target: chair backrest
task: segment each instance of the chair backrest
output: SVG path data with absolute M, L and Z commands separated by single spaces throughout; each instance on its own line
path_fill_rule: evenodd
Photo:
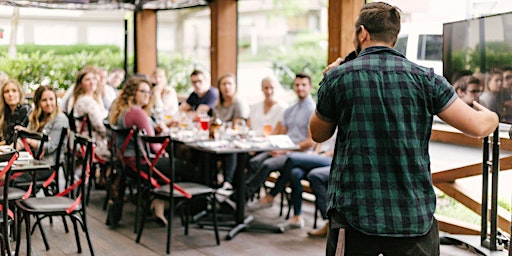
M 61 167 L 66 168 L 67 166 L 65 163 L 65 159 L 61 159 L 61 156 L 63 156 L 63 149 L 66 149 L 67 147 L 68 138 L 69 134 L 69 129 L 66 127 L 62 127 L 61 134 L 56 151 L 55 152 L 55 161 L 52 167 L 52 173 L 51 175 L 43 185 L 43 187 L 48 187 L 54 179 L 56 183 L 56 190 L 55 192 L 59 191 L 60 187 L 58 174 Z
M 174 177 L 173 174 L 173 165 L 174 164 L 170 163 L 169 168 L 170 177 L 165 176 L 162 171 L 157 169 L 156 166 L 157 161 L 166 153 L 168 147 L 171 142 L 170 136 L 150 136 L 143 134 L 139 135 L 141 145 L 140 146 L 141 151 L 143 159 L 149 167 L 149 175 L 150 179 L 145 180 L 150 183 L 152 179 L 158 179 L 162 180 L 166 183 L 169 184 Z M 158 152 L 152 152 L 150 145 L 152 144 L 157 144 L 161 147 Z M 153 181 L 153 186 L 158 186 L 154 183 Z
M 3 179 L 1 204 L 0 205 L 2 215 L 1 232 L 0 241 L 3 255 L 6 252 L 10 254 L 10 250 L 8 244 L 10 240 L 8 233 L 9 227 L 9 218 L 14 219 L 14 215 L 12 211 L 9 210 L 9 197 L 8 193 L 9 189 L 8 183 L 9 185 L 12 170 L 11 168 L 15 160 L 18 158 L 19 154 L 17 151 L 9 151 L 11 152 L 0 153 L 0 161 L 3 167 L 0 171 L 0 175 Z
M 82 207 L 85 212 L 85 200 L 81 197 L 85 196 L 85 187 L 88 183 L 91 170 L 93 163 L 94 145 L 93 140 L 87 137 L 77 134 L 75 134 L 73 141 L 72 151 L 71 158 L 72 167 L 71 172 L 76 169 L 76 167 L 80 165 L 82 168 L 82 172 L 79 179 L 74 182 L 63 191 L 56 195 L 61 196 L 68 196 L 77 199 L 76 201 L 75 208 L 80 202 L 82 205 Z M 84 154 L 80 156 L 80 161 L 78 161 L 78 155 Z
M 20 140 L 24 147 L 26 151 L 30 153 L 34 159 L 40 159 L 43 157 L 44 153 L 44 144 L 48 141 L 48 137 L 45 133 L 39 132 L 32 132 L 25 130 L 15 130 L 14 135 L 14 137 L 15 149 L 18 144 L 18 139 Z M 26 141 L 26 139 L 33 139 L 38 140 L 40 141 L 39 146 L 34 153 L 32 150 Z
M 89 118 L 88 114 L 86 114 L 79 116 L 75 115 L 74 110 L 73 108 L 68 115 L 69 127 L 70 131 L 74 133 L 82 134 L 86 131 L 87 131 L 87 135 L 91 138 L 92 138 L 92 125 Z
M 135 127 L 131 128 L 122 128 L 118 126 L 114 125 L 109 125 L 109 128 L 112 132 L 113 141 L 114 147 L 116 152 L 110 152 L 114 155 L 121 160 L 125 157 L 126 150 L 130 147 L 134 149 L 139 147 L 138 146 L 139 137 L 138 139 L 139 130 Z M 135 154 L 135 158 L 139 159 L 139 153 L 136 149 Z
M 147 162 L 150 167 L 149 176 L 154 180 L 158 179 L 163 180 L 166 184 L 170 184 L 171 190 L 171 194 L 173 194 L 173 190 L 177 191 L 185 197 L 187 198 L 191 198 L 191 195 L 183 188 L 174 183 L 175 176 L 174 165 L 174 157 L 170 157 L 169 162 L 169 177 L 165 176 L 161 171 L 157 169 L 155 165 L 158 160 L 163 154 L 167 152 L 169 156 L 172 156 L 174 148 L 174 143 L 170 136 L 157 136 L 139 135 L 142 146 L 142 152 L 144 156 L 144 160 Z M 158 152 L 151 153 L 150 144 L 159 144 L 161 147 Z M 151 184 L 155 187 L 154 183 Z
M 92 138 L 92 125 L 89 118 L 88 114 L 84 114 L 86 115 L 78 116 L 73 116 L 75 123 L 79 124 L 76 127 L 76 132 L 80 134 L 82 134 L 86 131 L 89 138 Z
M 108 147 L 111 154 L 110 155 L 110 162 L 113 164 L 116 158 L 117 150 L 116 139 L 116 135 L 113 130 L 111 125 L 108 119 L 104 119 L 106 120 L 103 120 L 103 124 L 106 128 L 107 129 L 107 133 Z

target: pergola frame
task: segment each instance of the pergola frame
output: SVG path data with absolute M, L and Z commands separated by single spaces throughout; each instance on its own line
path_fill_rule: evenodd
M 126 9 L 135 11 L 134 20 L 134 72 L 148 74 L 157 67 L 157 11 L 162 10 L 169 10 L 203 6 L 209 6 L 211 25 L 210 63 L 211 79 L 213 83 L 222 75 L 228 73 L 237 74 L 237 69 L 238 41 L 238 15 L 237 0 L 112 0 L 38 0 L 34 1 L 22 0 L 0 0 L 0 5 L 61 9 L 78 9 L 82 10 L 101 9 Z M 328 43 L 328 64 L 340 56 L 344 56 L 353 50 L 352 39 L 353 25 L 360 9 L 364 4 L 366 0 L 329 0 Z
M 135 72 L 148 74 L 157 67 L 157 11 L 187 8 L 207 5 L 210 7 L 211 31 L 210 61 L 211 81 L 215 81 L 224 74 L 228 73 L 237 74 L 238 11 L 237 6 L 237 0 L 120 0 L 40 0 L 36 1 L 20 0 L 0 0 L 0 5 L 62 9 L 124 9 L 135 10 L 134 20 Z M 365 0 L 329 0 L 328 15 L 328 60 L 327 64 L 333 62 L 336 58 L 345 56 L 353 50 L 352 38 L 354 29 L 354 23 L 362 6 L 365 4 Z M 453 185 L 456 179 L 480 174 L 481 164 L 433 173 L 433 179 L 434 185 L 478 213 L 482 202 L 467 195 L 471 194 L 463 189 Z M 475 234 L 479 232 L 474 228 L 468 227 L 466 223 L 458 223 L 442 218 L 440 222 L 440 229 L 450 233 Z M 431 140 L 436 141 L 444 141 L 448 140 L 452 143 L 466 145 L 469 137 L 461 135 L 457 136 L 434 130 Z M 499 226 L 504 230 L 511 225 L 509 220 L 504 213 L 499 213 Z M 512 167 L 512 157 L 504 158 L 501 166 L 503 170 Z M 480 142 L 472 141 L 471 145 L 480 147 Z M 505 140 L 502 144 L 508 145 L 507 149 L 512 150 Z

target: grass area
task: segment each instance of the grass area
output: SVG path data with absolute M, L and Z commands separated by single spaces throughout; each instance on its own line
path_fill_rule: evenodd
M 436 214 L 444 216 L 462 221 L 472 224 L 479 225 L 481 224 L 481 217 L 477 214 L 465 206 L 454 199 L 445 194 L 441 193 L 438 196 Z M 510 212 L 511 210 L 511 206 L 509 201 L 504 199 L 498 199 L 498 206 Z

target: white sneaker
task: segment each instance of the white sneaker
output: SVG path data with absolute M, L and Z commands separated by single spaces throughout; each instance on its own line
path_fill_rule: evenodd
M 227 190 L 233 190 L 233 188 L 232 184 L 231 184 L 228 182 L 224 182 L 222 188 L 222 189 Z
M 252 212 L 268 208 L 270 208 L 273 206 L 273 202 L 271 201 L 269 202 L 261 203 L 258 201 L 253 202 L 255 203 L 248 203 L 246 209 L 248 210 L 246 211 Z
M 285 232 L 285 231 L 293 229 L 303 228 L 305 225 L 304 219 L 300 218 L 299 221 L 295 222 L 292 222 L 289 220 L 286 221 L 277 225 L 281 232 Z

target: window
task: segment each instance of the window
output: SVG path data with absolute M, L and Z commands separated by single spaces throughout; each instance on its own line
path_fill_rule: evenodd
M 397 40 L 396 44 L 395 44 L 394 48 L 405 56 L 406 56 L 407 47 L 408 37 L 407 35 L 403 36 L 400 36 Z
M 442 61 L 442 35 L 429 35 L 425 34 L 419 36 L 418 48 L 417 55 L 417 60 L 427 60 Z

